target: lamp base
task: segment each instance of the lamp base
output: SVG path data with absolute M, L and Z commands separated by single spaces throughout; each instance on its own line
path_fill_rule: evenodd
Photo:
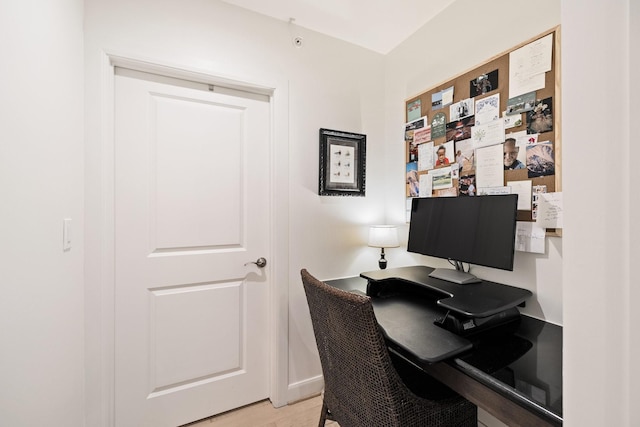
M 385 259 L 385 255 L 384 248 L 381 248 L 381 257 L 379 261 L 379 268 L 382 269 L 386 269 L 387 265 L 387 260 Z

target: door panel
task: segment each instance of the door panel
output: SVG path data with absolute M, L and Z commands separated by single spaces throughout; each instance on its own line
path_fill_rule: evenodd
M 240 319 L 242 315 L 241 298 L 241 282 L 218 285 L 200 285 L 152 290 L 150 296 L 151 318 L 150 316 L 151 342 L 150 364 L 152 368 L 151 377 L 155 380 L 151 387 L 152 392 L 162 391 L 172 387 L 207 380 L 218 380 L 220 376 L 239 371 L 242 367 L 242 350 L 241 343 L 243 339 Z
M 238 247 L 242 244 L 240 235 L 242 218 L 241 205 L 243 169 L 239 168 L 243 144 L 243 110 L 235 106 L 209 102 L 194 102 L 190 99 L 166 97 L 156 95 L 152 98 L 156 132 L 155 145 L 151 148 L 155 153 L 155 162 L 152 176 L 155 180 L 154 185 L 155 207 L 152 211 L 155 221 L 157 249 L 162 248 L 232 246 Z M 176 204 L 187 207 L 197 205 L 198 209 L 175 210 Z
M 268 162 L 269 104 L 267 97 L 230 92 L 215 93 L 206 85 L 117 68 L 115 83 L 115 240 L 116 244 L 115 329 L 115 401 L 117 426 L 177 426 L 268 397 L 268 288 L 269 266 L 263 269 L 247 263 L 261 257 L 269 258 Z

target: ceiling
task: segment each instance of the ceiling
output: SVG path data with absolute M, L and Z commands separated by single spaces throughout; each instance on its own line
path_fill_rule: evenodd
M 221 0 L 228 3 L 287 22 L 293 19 L 293 24 L 349 42 L 383 54 L 387 53 L 407 38 L 455 0 Z

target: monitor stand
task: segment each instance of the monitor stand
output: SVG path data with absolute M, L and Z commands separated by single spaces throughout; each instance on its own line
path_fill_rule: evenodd
M 482 281 L 474 275 L 470 273 L 452 269 L 442 268 L 435 268 L 429 275 L 429 277 L 435 278 L 459 284 L 465 284 L 478 283 Z

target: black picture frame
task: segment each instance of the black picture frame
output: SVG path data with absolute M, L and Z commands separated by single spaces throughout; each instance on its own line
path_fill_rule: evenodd
M 365 196 L 366 168 L 366 135 L 322 128 L 319 132 L 320 139 L 319 162 L 319 196 Z

